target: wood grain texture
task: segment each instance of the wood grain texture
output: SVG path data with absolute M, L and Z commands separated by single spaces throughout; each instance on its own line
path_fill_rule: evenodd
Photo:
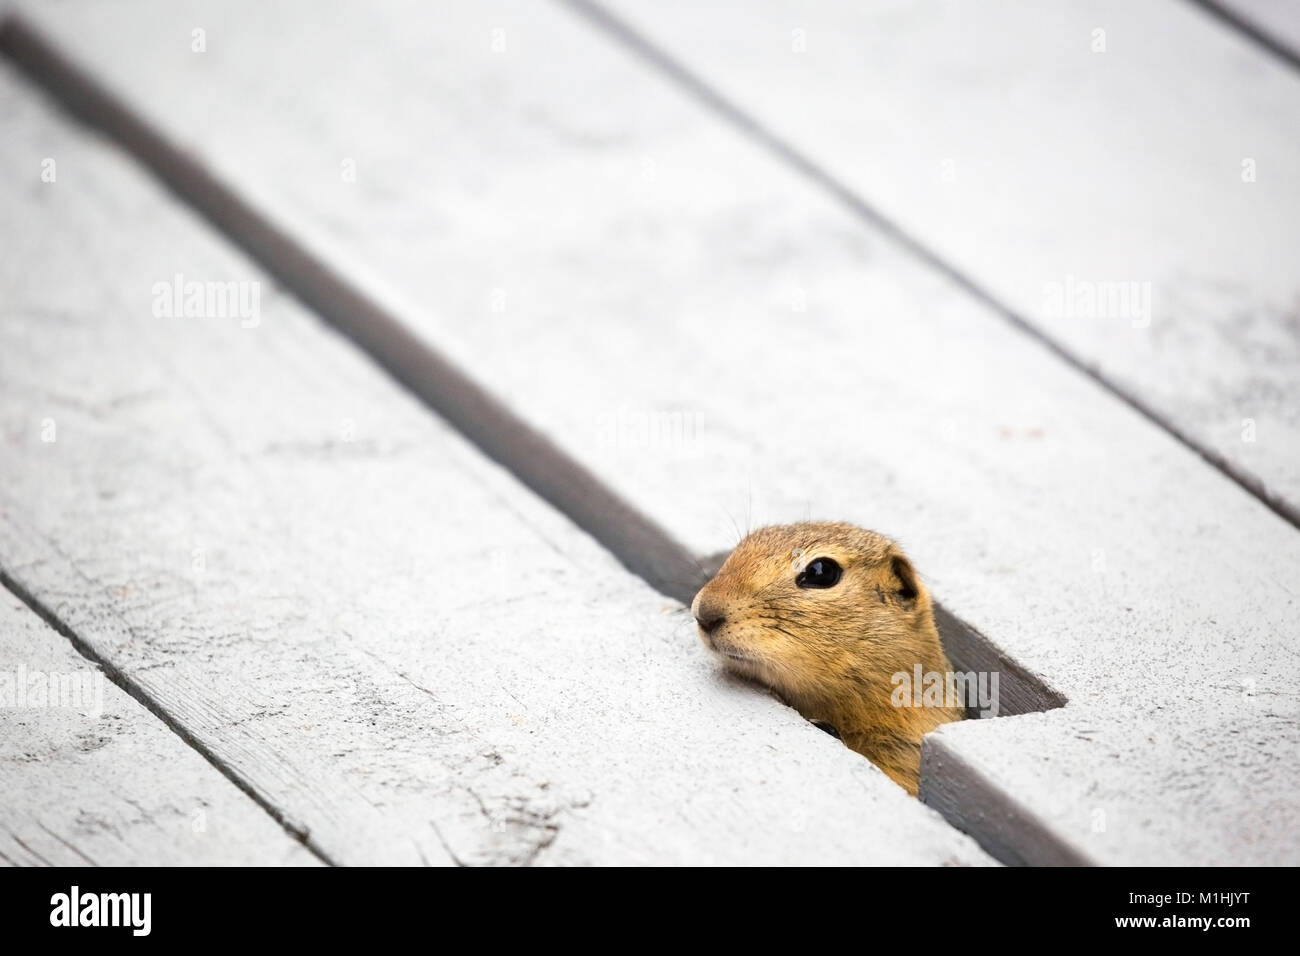
M 862 4 L 768 0 L 732 7 L 611 0 L 590 5 L 615 11 L 633 28 L 843 188 L 1142 407 L 1300 524 L 1300 278 L 1293 253 L 1300 240 L 1300 72 L 1184 0 L 955 4 L 940 0 Z
M 211 3 L 176 12 L 160 2 L 62 5 L 33 11 L 40 23 L 151 120 L 314 247 L 336 250 L 339 270 L 386 293 L 413 327 L 702 554 L 718 551 L 742 525 L 812 516 L 850 519 L 900 537 L 945 604 L 1067 695 L 1079 719 L 1042 723 L 1033 747 L 1022 746 L 1006 720 L 963 725 L 947 748 L 987 735 L 1002 783 L 1024 811 L 1091 861 L 1191 863 L 1220 851 L 1238 863 L 1296 859 L 1294 831 L 1264 845 L 1231 842 L 1244 825 L 1258 830 L 1279 811 L 1273 800 L 1207 800 L 1261 753 L 1271 792 L 1297 792 L 1294 767 L 1282 758 L 1296 743 L 1293 634 L 1300 548 L 1293 528 L 1095 382 L 1062 364 L 965 292 L 763 152 L 579 18 L 543 3 L 452 6 L 430 22 L 418 4 L 340 5 L 328 21 L 284 0 L 245 15 Z M 1136 727 L 1103 829 L 1094 829 L 1095 794 L 1115 756 L 1102 735 L 1087 733 L 1094 714 L 1114 728 Z M 1191 751 L 1169 744 L 1182 724 L 1204 727 L 1213 744 Z M 209 52 L 198 58 L 176 39 L 197 22 L 208 26 Z M 1164 248 L 1200 250 L 1205 235 L 1181 229 Z M 1245 682 L 1276 706 L 1237 709 Z M 1041 209 L 1035 236 L 1071 235 Z M 1049 759 L 1056 752 L 1072 755 L 1067 773 Z M 355 160 L 355 181 L 340 176 L 345 159 Z
M 314 320 L 123 157 L 64 120 L 6 69 L 1 71 L 0 214 L 24 239 L 0 265 L 4 312 L 0 328 L 0 561 L 8 573 L 323 856 L 340 863 L 989 863 L 987 855 L 869 765 L 770 697 L 722 678 L 683 615 L 400 391 L 351 346 Z M 261 283 L 258 318 L 156 315 L 157 287 L 178 273 L 194 281 Z M 44 157 L 57 158 L 57 182 L 39 180 Z
M 10 592 L 0 588 L 0 771 L 5 795 L 0 803 L 0 864 L 25 866 L 234 865 L 319 865 L 319 861 L 238 788 L 115 684 Z

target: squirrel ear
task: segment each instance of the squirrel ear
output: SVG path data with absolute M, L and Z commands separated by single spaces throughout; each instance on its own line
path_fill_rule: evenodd
M 895 594 L 905 603 L 909 605 L 915 601 L 919 593 L 920 587 L 918 577 L 909 560 L 901 555 L 894 555 L 891 560 L 891 570 L 898 583 Z

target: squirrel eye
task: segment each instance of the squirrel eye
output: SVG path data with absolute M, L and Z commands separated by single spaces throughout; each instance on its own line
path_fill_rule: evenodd
M 833 587 L 840 579 L 842 571 L 840 565 L 830 558 L 816 558 L 808 563 L 796 579 L 796 586 L 805 589 L 823 589 Z

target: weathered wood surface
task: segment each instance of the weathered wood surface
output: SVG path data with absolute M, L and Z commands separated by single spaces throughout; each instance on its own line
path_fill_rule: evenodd
M 602 4 L 815 166 L 993 297 L 1237 474 L 1300 524 L 1300 278 L 1295 251 L 1300 241 L 1300 73 L 1185 0 L 1091 0 L 841 3 L 830 0 L 761 0 L 735 6 L 611 0 Z
M 1296 865 L 1300 860 L 1295 834 L 1300 827 L 1295 775 L 1300 743 L 1294 676 L 1296 672 L 1295 628 L 1280 634 L 1275 659 L 1266 661 L 1246 640 L 1212 636 L 1218 628 L 1208 622 L 1185 634 L 1180 655 L 1162 641 L 1132 635 L 1133 652 L 1122 661 L 1108 644 L 1095 654 L 1081 647 L 1074 667 L 1108 689 L 1057 710 L 996 721 L 968 721 L 941 729 L 926 739 L 923 757 L 923 797 L 981 835 L 983 844 L 1005 861 L 1053 865 L 1087 859 L 1138 863 L 1230 866 L 1243 864 Z M 1179 687 L 1184 699 L 1171 704 L 1151 693 L 1151 685 Z M 1114 845 L 1120 839 L 1134 842 L 1121 850 Z
M 0 587 L 0 796 L 0 864 L 54 866 L 168 865 L 311 865 L 320 862 L 245 794 L 134 699 L 130 697 L 9 591 Z
M 721 678 L 686 617 L 406 395 L 351 346 L 324 328 L 125 158 L 59 117 L 6 67 L 1 71 L 0 216 L 22 241 L 0 263 L 4 310 L 0 330 L 0 566 L 329 861 L 349 863 L 989 863 L 978 847 L 851 752 L 760 691 Z M 159 289 L 178 273 L 190 281 L 260 283 L 259 315 L 159 317 Z M 46 157 L 57 160 L 55 183 L 39 179 Z
M 327 20 L 292 2 L 264 3 L 255 19 L 211 3 L 178 11 L 156 2 L 103 6 L 79 3 L 37 10 L 39 22 L 151 120 L 310 243 L 340 249 L 339 269 L 394 292 L 404 319 L 702 554 L 727 545 L 738 525 L 813 515 L 848 518 L 901 537 L 945 604 L 1071 698 L 1070 706 L 1047 717 L 964 725 L 943 736 L 944 754 L 969 759 L 1023 815 L 1090 859 L 1106 862 L 1196 862 L 1207 848 L 1233 862 L 1297 860 L 1300 829 L 1279 829 L 1267 844 L 1232 842 L 1297 811 L 1296 768 L 1279 757 L 1297 747 L 1294 637 L 1300 552 L 1295 530 L 1181 444 L 774 159 L 579 18 L 551 5 L 488 4 L 449 8 L 429 23 L 418 4 L 341 4 Z M 1162 248 L 1196 255 L 1240 220 L 1215 204 L 1205 219 L 1228 215 L 1223 229 L 1176 229 Z M 1289 87 L 1242 51 L 1243 74 L 1260 76 L 1264 96 L 1247 115 L 1270 115 Z M 1069 217 L 1041 211 L 1032 233 L 1069 238 Z M 1244 767 L 1257 785 L 1236 804 L 1223 799 Z M 208 52 L 195 56 L 183 39 L 195 23 L 207 28 Z M 1284 235 L 1273 212 L 1251 198 L 1263 234 Z M 1174 746 L 1180 727 L 1205 731 L 1198 748 Z M 1135 726 L 1120 767 L 1112 735 Z M 1097 789 L 1105 787 L 1106 826 L 1096 827 Z M 1244 682 L 1267 707 L 1241 707 Z

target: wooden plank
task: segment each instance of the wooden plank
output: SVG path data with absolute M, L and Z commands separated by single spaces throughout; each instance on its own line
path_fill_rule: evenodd
M 1295 523 L 1300 523 L 1300 282 L 1293 253 L 1300 236 L 1300 144 L 1294 129 L 1300 110 L 1300 73 L 1183 0 L 956 4 L 941 0 L 848 4 L 817 0 L 761 0 L 734 11 L 709 4 L 667 5 L 638 0 L 575 5 L 610 10 L 805 160 L 812 170 L 897 227 L 976 287 L 1228 470 Z
M 1300 864 L 1294 832 L 1300 824 L 1300 802 L 1295 798 L 1293 769 L 1300 749 L 1295 691 L 1280 676 L 1296 666 L 1294 649 L 1279 650 L 1280 659 L 1258 667 L 1257 649 L 1234 646 L 1230 635 L 1210 655 L 1204 646 L 1215 639 L 1212 626 L 1185 637 L 1185 657 L 1166 656 L 1158 641 L 1134 641 L 1151 659 L 1138 654 L 1108 675 L 1095 667 L 1092 678 L 1124 683 L 1112 693 L 1077 699 L 1063 709 L 997 721 L 968 721 L 945 727 L 926 739 L 923 751 L 923 797 L 959 824 L 980 833 L 982 843 L 1008 863 L 1055 865 L 1096 857 L 1095 847 L 1130 838 L 1134 844 L 1109 858 L 1149 862 L 1193 862 L 1199 866 L 1230 866 L 1248 862 L 1273 865 Z M 1180 684 L 1190 700 L 1180 706 L 1157 708 L 1143 698 L 1162 675 L 1169 684 Z
M 0 813 L 0 864 L 54 866 L 207 865 L 319 865 L 319 861 L 248 797 L 87 660 L 13 594 L 0 587 L 0 773 L 4 781 L 3 809 Z
M 1283 752 L 1297 740 L 1290 680 L 1300 546 L 1292 527 L 1095 382 L 1056 360 L 959 287 L 766 155 L 578 19 L 545 5 L 452 7 L 430 22 L 418 4 L 340 5 L 331 20 L 296 17 L 293 4 L 264 4 L 264 23 L 231 15 L 215 4 L 180 14 L 158 2 L 40 9 L 40 23 L 149 119 L 303 243 L 337 257 L 337 273 L 386 295 L 391 315 L 447 353 L 702 555 L 734 541 L 736 526 L 812 516 L 850 519 L 900 537 L 946 605 L 1071 699 L 1032 748 L 1017 747 L 1006 720 L 963 725 L 944 746 L 960 756 L 966 736 L 1005 740 L 998 758 L 1015 773 L 1015 790 L 995 790 L 1035 826 L 1011 830 L 1009 852 L 1037 853 L 1045 831 L 1069 854 L 1104 862 L 1197 862 L 1188 833 L 1239 862 L 1294 859 L 1300 836 L 1282 831 L 1268 845 L 1232 843 L 1242 826 L 1264 827 L 1278 807 L 1248 798 L 1235 806 L 1197 799 L 1250 760 L 1258 739 L 1275 784 L 1300 792 Z M 1165 734 L 1134 735 L 1122 787 L 1108 788 L 1108 826 L 1094 830 L 1094 786 L 1111 773 L 1114 750 L 1085 723 L 1108 713 L 1107 737 L 1118 728 L 1195 726 L 1222 709 L 1229 714 L 1198 751 L 1172 749 Z M 174 39 L 192 19 L 226 40 L 217 57 L 196 57 Z M 1276 707 L 1234 710 L 1246 680 Z M 1055 750 L 1078 757 L 1066 773 L 1045 757 Z M 293 58 L 280 55 L 288 22 L 298 39 Z M 974 828 L 979 807 L 957 793 L 955 799 Z M 355 159 L 356 181 L 339 178 L 345 158 Z
M 23 240 L 0 265 L 4 310 L 0 331 L 0 559 L 5 571 L 209 755 L 327 860 L 345 863 L 989 863 L 979 848 L 869 765 L 771 698 L 721 678 L 683 615 L 405 394 L 348 343 L 327 330 L 121 155 L 59 117 L 5 68 L 0 75 L 6 134 L 0 145 L 0 216 Z M 234 283 L 247 310 L 224 314 L 212 303 L 170 298 L 176 275 L 197 283 Z M 40 180 L 44 157 L 56 159 L 56 181 Z

